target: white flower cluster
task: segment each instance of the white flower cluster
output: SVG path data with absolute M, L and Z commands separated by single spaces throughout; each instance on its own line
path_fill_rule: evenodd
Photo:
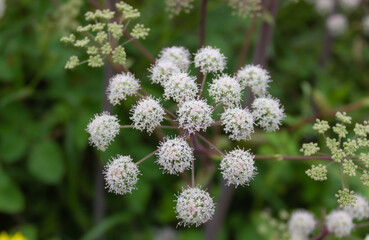
M 215 205 L 213 200 L 207 192 L 198 188 L 189 188 L 182 191 L 177 198 L 176 202 L 176 208 L 177 218 L 180 222 L 179 221 L 179 225 L 183 224 L 185 226 L 189 226 L 193 225 L 198 226 L 206 222 L 211 219 L 215 211 Z
M 190 58 L 190 54 L 188 50 L 183 47 L 173 46 L 174 47 L 165 48 L 160 52 L 158 61 L 166 61 L 174 63 L 178 68 L 183 71 L 187 71 L 191 63 Z
M 118 74 L 111 78 L 107 90 L 107 95 L 108 99 L 112 105 L 119 105 L 121 101 L 126 99 L 127 96 L 132 96 L 136 94 L 140 87 L 140 85 L 139 80 L 136 79 L 133 74 L 129 73 L 121 73 L 123 74 Z
M 222 72 L 225 69 L 226 65 L 226 57 L 221 53 L 219 49 L 208 46 L 200 49 L 198 51 L 195 55 L 194 61 L 195 65 L 195 67 L 199 68 L 200 70 L 203 74 L 210 73 Z
M 254 155 L 247 151 L 240 149 L 235 149 L 225 155 L 221 161 L 220 168 L 222 172 L 223 177 L 227 182 L 227 186 L 232 184 L 237 186 L 240 185 L 248 185 L 248 184 L 256 174 L 256 168 L 254 165 Z
M 326 224 L 328 231 L 335 235 L 337 237 L 341 238 L 349 235 L 354 226 L 352 219 L 352 217 L 346 211 L 340 210 L 333 210 L 326 218 Z
M 165 113 L 164 109 L 163 109 L 158 100 L 156 100 L 150 97 L 146 97 L 148 98 L 142 99 L 131 109 L 132 116 L 130 118 L 133 122 L 135 130 L 136 129 L 137 129 L 141 131 L 145 130 L 149 133 L 152 133 L 155 129 L 157 127 L 161 125 L 159 124 L 163 121 Z
M 212 112 L 213 108 L 207 104 L 204 100 L 192 100 L 184 102 L 180 105 L 177 112 L 178 116 L 178 120 L 180 127 L 192 133 L 199 131 L 204 131 L 211 125 L 213 121 L 212 116 Z
M 250 136 L 254 131 L 254 120 L 253 116 L 248 109 L 242 109 L 238 107 L 234 108 L 232 108 L 226 109 L 224 113 L 221 114 L 221 119 L 223 127 L 224 125 L 224 130 L 226 133 L 230 133 L 229 137 L 230 139 L 239 141 L 242 140 L 247 140 L 251 138 Z
M 250 87 L 253 93 L 257 96 L 264 97 L 267 93 L 268 83 L 271 82 L 270 76 L 268 72 L 266 70 L 259 66 L 251 65 L 246 65 L 246 66 L 237 72 L 237 79 L 239 82 L 242 88 L 249 87 Z
M 240 85 L 236 79 L 227 75 L 223 75 L 213 80 L 213 82 L 210 86 L 209 91 L 209 95 L 218 103 L 223 103 L 225 106 L 230 107 L 240 105 L 241 97 L 241 89 Z
M 198 90 L 199 90 L 196 82 L 196 78 L 191 76 L 187 73 L 183 73 L 182 72 L 175 74 L 171 75 L 167 81 L 163 83 L 164 91 L 164 98 L 167 100 L 171 98 L 175 101 L 179 103 L 190 100 L 195 99 L 196 95 L 198 94 Z
M 92 145 L 96 147 L 101 151 L 105 151 L 107 146 L 114 140 L 115 136 L 119 133 L 120 127 L 119 121 L 117 117 L 113 116 L 106 112 L 101 113 L 103 114 L 97 115 L 97 113 L 88 125 L 86 131 L 91 135 L 89 139 Z
M 277 130 L 284 115 L 283 110 L 278 101 L 268 95 L 267 88 L 270 81 L 269 73 L 259 66 L 249 65 L 240 70 L 235 76 L 227 75 L 222 73 L 226 66 L 226 59 L 219 49 L 208 46 L 200 49 L 194 56 L 194 64 L 203 74 L 203 81 L 199 87 L 196 77 L 189 75 L 189 67 L 191 63 L 191 55 L 187 49 L 175 46 L 163 49 L 155 63 L 149 70 L 151 72 L 150 79 L 152 83 L 160 84 L 164 88 L 163 100 L 174 100 L 177 106 L 175 114 L 163 107 L 160 99 L 153 98 L 140 88 L 140 82 L 130 73 L 118 74 L 111 79 L 107 91 L 107 96 L 112 105 L 118 105 L 129 96 L 139 98 L 130 111 L 132 125 L 126 125 L 120 126 L 117 117 L 104 113 L 96 116 L 87 127 L 91 143 L 103 152 L 119 132 L 119 128 L 134 128 L 141 131 L 146 131 L 150 134 L 157 128 L 167 128 L 179 130 L 182 135 L 175 137 L 165 137 L 155 151 L 135 163 L 128 157 L 117 156 L 108 163 L 104 171 L 105 177 L 109 191 L 119 194 L 129 193 L 134 189 L 138 179 L 139 172 L 137 165 L 156 154 L 156 162 L 165 173 L 177 175 L 187 170 L 192 170 L 192 187 L 185 190 L 178 196 L 176 209 L 180 223 L 186 226 L 194 225 L 198 226 L 212 218 L 215 207 L 212 199 L 206 191 L 194 187 L 195 181 L 193 165 L 195 158 L 194 153 L 198 151 L 208 152 L 216 151 L 223 156 L 220 166 L 221 172 L 228 185 L 232 184 L 238 186 L 248 185 L 256 174 L 256 168 L 253 154 L 248 150 L 237 148 L 225 154 L 198 132 L 205 131 L 212 126 L 221 125 L 232 140 L 249 140 L 256 124 L 267 131 L 273 131 Z M 246 108 L 242 108 L 242 90 L 249 86 L 257 97 L 252 105 L 252 112 Z M 213 100 L 213 104 L 209 104 L 202 95 L 205 86 L 208 86 L 208 94 Z M 213 120 L 213 111 L 219 107 L 223 110 L 218 121 Z M 209 85 L 206 80 L 208 73 L 214 73 L 212 80 Z M 171 126 L 160 126 L 165 120 Z
M 122 194 L 130 193 L 136 188 L 135 186 L 138 180 L 138 176 L 140 173 L 137 167 L 133 162 L 131 156 L 122 156 L 118 155 L 117 157 L 112 159 L 105 167 L 104 172 L 106 183 L 106 188 L 108 188 L 109 192 L 113 192 L 116 194 L 124 195 Z
M 158 158 L 156 162 L 163 167 L 164 172 L 171 174 L 176 174 L 184 172 L 186 170 L 191 169 L 191 164 L 194 160 L 193 149 L 189 145 L 184 138 L 180 137 L 176 137 L 172 139 L 167 139 L 163 142 L 160 143 L 160 148 L 159 146 L 158 151 L 156 154 Z
M 283 107 L 280 105 L 279 100 L 275 99 L 272 98 L 268 96 L 269 97 L 263 97 L 255 99 L 253 103 L 252 102 L 253 113 L 252 113 L 255 119 L 257 125 L 265 130 L 265 131 L 270 132 L 278 130 L 281 123 L 281 121 L 285 116 Z
M 332 14 L 327 20 L 326 24 L 327 28 L 329 31 L 333 36 L 338 36 L 343 34 L 346 30 L 348 26 L 347 20 L 345 16 L 341 14 Z
M 291 239 L 307 239 L 307 238 L 313 231 L 315 227 L 316 223 L 313 214 L 305 210 L 298 210 L 292 213 L 288 223 L 288 227 L 290 235 L 291 235 Z
M 352 218 L 360 221 L 369 218 L 369 204 L 367 200 L 363 197 L 359 195 L 355 195 L 356 199 L 356 201 L 354 205 L 349 205 L 344 207 L 344 209 Z

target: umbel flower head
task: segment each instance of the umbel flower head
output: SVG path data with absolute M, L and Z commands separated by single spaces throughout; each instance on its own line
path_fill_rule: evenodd
M 247 151 L 240 149 L 235 149 L 224 156 L 221 162 L 220 167 L 223 177 L 226 181 L 228 186 L 229 185 L 233 184 L 237 186 L 240 185 L 248 185 L 248 184 L 256 174 L 256 168 L 254 165 L 254 155 Z
M 334 234 L 337 237 L 341 238 L 349 235 L 354 226 L 353 221 L 352 223 L 352 218 L 346 211 L 340 210 L 333 210 L 326 218 L 326 225 L 329 232 Z
M 355 195 L 356 199 L 356 202 L 352 205 L 346 206 L 345 205 L 344 210 L 349 213 L 352 218 L 360 221 L 369 218 L 369 204 L 367 200 L 363 197 L 360 195 Z
M 161 142 L 157 154 L 156 152 L 157 158 L 157 163 L 163 168 L 164 172 L 171 174 L 176 174 L 181 173 L 186 170 L 191 169 L 191 164 L 194 159 L 193 150 L 185 140 L 184 138 L 180 137 L 176 137 L 172 139 L 168 138 L 163 142 Z
M 186 73 L 176 73 L 170 76 L 168 80 L 163 84 L 164 90 L 164 98 L 167 100 L 171 98 L 175 101 L 179 103 L 189 100 L 193 100 L 198 93 L 199 90 L 195 78 L 191 76 Z
M 180 105 L 177 112 L 178 116 L 178 120 L 180 127 L 190 132 L 191 133 L 202 130 L 205 131 L 207 127 L 209 127 L 213 121 L 212 116 L 212 112 L 213 108 L 207 104 L 204 100 L 192 100 L 184 102 Z
M 297 236 L 306 237 L 311 234 L 315 227 L 316 223 L 313 214 L 305 210 L 298 210 L 292 213 L 288 223 L 288 227 L 289 231 L 292 236 Z
M 335 15 L 331 15 L 327 20 L 326 24 L 327 28 L 329 31 L 333 36 L 337 36 L 341 35 L 346 31 L 347 27 L 347 20 L 345 16 L 341 14 L 333 14 Z
M 152 133 L 156 127 L 160 126 L 160 123 L 163 121 L 165 113 L 164 109 L 162 107 L 158 101 L 150 97 L 146 97 L 148 98 L 142 99 L 131 109 L 131 114 L 133 115 L 129 118 L 133 121 L 134 128 L 139 130 L 141 131 L 145 130 L 149 133 Z
M 252 104 L 253 111 L 252 113 L 256 122 L 257 125 L 265 130 L 265 131 L 270 132 L 278 130 L 282 120 L 285 116 L 283 107 L 282 107 L 277 99 L 274 99 L 270 97 L 263 97 L 259 98 L 256 98 Z
M 224 111 L 221 115 L 221 121 L 225 132 L 230 134 L 229 137 L 230 139 L 239 141 L 242 140 L 246 140 L 250 139 L 250 135 L 254 132 L 254 125 L 253 127 L 254 122 L 253 117 L 249 110 L 247 109 L 242 109 L 238 107 L 234 108 L 229 108 Z
M 257 66 L 253 65 L 246 65 L 246 66 L 237 72 L 237 79 L 239 82 L 242 88 L 249 87 L 250 87 L 253 93 L 257 96 L 265 96 L 267 93 L 268 83 L 271 82 L 270 77 L 268 72 L 260 66 L 258 64 Z
M 180 73 L 180 69 L 174 62 L 165 60 L 158 60 L 149 70 L 151 73 L 150 78 L 153 83 L 164 84 L 169 78 L 171 76 L 174 74 Z
M 119 132 L 120 128 L 119 119 L 115 116 L 110 115 L 108 112 L 104 112 L 99 115 L 97 113 L 92 120 L 90 122 L 87 127 L 86 131 L 90 134 L 90 138 L 89 138 L 91 145 L 92 145 L 102 151 L 105 151 L 107 147 L 114 139 Z
M 209 93 L 209 94 L 217 103 L 221 103 L 228 107 L 231 107 L 239 104 L 241 100 L 241 89 L 240 85 L 236 79 L 227 75 L 222 75 L 215 79 L 214 79 L 212 84 L 210 84 Z
M 117 158 L 112 158 L 105 167 L 104 172 L 106 184 L 106 188 L 108 188 L 109 192 L 114 192 L 112 193 L 123 195 L 127 193 L 131 193 L 136 188 L 135 186 L 138 180 L 138 176 L 140 173 L 137 167 L 133 162 L 130 156 L 125 156 L 117 155 Z
M 361 2 L 360 0 L 339 0 L 339 2 L 342 8 L 347 11 L 352 11 L 358 8 Z
M 215 206 L 213 200 L 210 196 L 208 192 L 205 191 L 198 188 L 193 187 L 182 191 L 178 197 L 177 197 L 175 210 L 177 214 L 177 218 L 179 221 L 179 225 L 189 226 L 193 225 L 198 226 L 212 219 L 212 217 L 215 211 Z
M 168 61 L 174 63 L 177 67 L 183 71 L 187 71 L 191 62 L 190 58 L 190 54 L 188 50 L 187 49 L 183 47 L 173 46 L 174 47 L 165 48 L 160 52 L 159 57 L 159 61 Z
M 140 87 L 140 85 L 139 80 L 136 79 L 133 74 L 129 73 L 121 73 L 123 74 L 118 74 L 111 78 L 107 90 L 107 96 L 111 104 L 115 105 L 120 104 L 120 101 L 125 100 L 127 96 L 132 96 L 136 94 Z
M 209 46 L 207 46 L 198 50 L 198 51 L 195 55 L 194 61 L 195 65 L 195 67 L 200 68 L 200 71 L 204 74 L 214 72 L 222 71 L 225 69 L 226 63 L 226 57 L 222 54 L 218 48 L 214 48 Z

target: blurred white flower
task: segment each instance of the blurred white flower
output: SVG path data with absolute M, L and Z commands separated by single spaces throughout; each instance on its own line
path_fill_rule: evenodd
M 330 14 L 333 10 L 335 6 L 335 0 L 316 0 L 315 3 L 315 8 L 319 14 L 324 15 Z
M 0 0 L 0 17 L 1 19 L 4 15 L 6 8 L 6 4 L 5 0 Z
M 149 70 L 151 73 L 150 78 L 153 83 L 156 83 L 164 85 L 165 83 L 169 78 L 173 74 L 180 73 L 180 68 L 174 63 L 170 61 L 164 60 L 157 60 L 156 62 Z
M 346 211 L 340 210 L 335 210 L 330 213 L 326 218 L 326 224 L 328 231 L 332 233 L 337 237 L 341 238 L 349 235 L 354 226 L 353 221 L 352 223 L 352 218 Z
M 339 2 L 342 8 L 347 11 L 352 11 L 358 8 L 361 2 L 361 0 L 339 0 Z
M 367 200 L 363 197 L 360 195 L 355 195 L 356 199 L 356 201 L 353 205 L 349 205 L 344 207 L 344 210 L 349 213 L 352 218 L 360 221 L 369 218 L 369 204 Z
M 327 28 L 332 35 L 335 36 L 339 36 L 343 34 L 346 30 L 348 26 L 347 20 L 345 16 L 341 14 L 332 14 L 327 20 L 326 24 Z
M 316 223 L 313 214 L 305 210 L 298 210 L 292 213 L 288 223 L 288 228 L 291 235 L 300 236 L 306 237 L 311 234 L 315 227 Z
M 362 21 L 362 25 L 363 31 L 365 35 L 369 35 L 369 15 L 367 16 L 365 16 Z

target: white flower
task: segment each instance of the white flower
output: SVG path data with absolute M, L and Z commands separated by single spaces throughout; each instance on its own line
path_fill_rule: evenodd
M 204 100 L 191 100 L 185 102 L 180 105 L 177 112 L 178 116 L 178 120 L 180 127 L 192 133 L 196 131 L 204 130 L 205 131 L 207 127 L 209 127 L 213 121 L 212 116 L 211 118 L 213 108 L 207 104 Z
M 289 231 L 291 235 L 305 236 L 306 237 L 310 234 L 311 234 L 315 227 L 316 223 L 316 222 L 313 215 L 309 212 L 304 210 L 298 210 L 294 212 L 293 212 L 289 220 L 288 225 Z
M 333 0 L 316 0 L 315 3 L 315 7 L 318 13 L 325 15 L 331 13 L 333 10 L 335 5 L 335 1 Z
M 167 61 L 172 62 L 179 68 L 183 71 L 187 71 L 191 62 L 190 59 L 190 54 L 188 50 L 183 47 L 172 46 L 174 47 L 165 48 L 160 52 L 159 57 L 160 55 L 159 61 Z
M 270 97 L 263 97 L 261 98 L 256 98 L 252 104 L 253 111 L 252 113 L 256 122 L 256 124 L 268 132 L 275 131 L 279 129 L 279 125 L 281 125 L 281 121 L 285 116 L 283 107 L 282 107 L 277 99 L 274 99 Z
M 136 94 L 140 87 L 140 85 L 139 81 L 135 78 L 133 74 L 129 73 L 121 73 L 123 74 L 118 74 L 111 78 L 107 90 L 107 96 L 111 104 L 115 105 L 120 104 L 120 101 L 125 100 L 127 96 L 132 96 Z
M 137 167 L 133 162 L 130 156 L 123 156 L 117 155 L 117 158 L 112 158 L 105 167 L 104 172 L 106 184 L 106 188 L 108 188 L 109 192 L 113 192 L 113 193 L 122 195 L 127 193 L 131 193 L 136 188 L 135 186 L 138 180 L 138 176 L 140 173 Z
M 352 218 L 360 221 L 369 218 L 369 204 L 367 200 L 363 197 L 359 195 L 355 195 L 356 199 L 356 201 L 354 205 L 349 205 L 344 207 L 344 210 L 350 214 Z
M 225 68 L 226 64 L 226 60 L 225 56 L 221 53 L 219 49 L 208 46 L 207 46 L 198 50 L 196 54 L 194 59 L 195 67 L 200 68 L 200 70 L 203 74 L 213 72 L 223 71 Z
M 339 0 L 340 4 L 342 8 L 348 11 L 352 11 L 356 9 L 357 9 L 361 2 L 361 0 Z
M 369 240 L 369 234 L 367 234 L 365 240 Z
M 177 198 L 176 203 L 176 208 L 177 218 L 180 222 L 179 221 L 179 225 L 183 224 L 185 226 L 189 226 L 194 225 L 197 227 L 202 224 L 208 222 L 206 221 L 211 220 L 213 215 L 215 211 L 215 206 L 213 200 L 210 196 L 208 192 L 205 191 L 198 188 L 188 188 L 180 193 L 180 194 Z
M 352 218 L 346 211 L 340 210 L 335 210 L 330 213 L 326 218 L 326 224 L 328 231 L 332 233 L 337 237 L 341 238 L 349 235 L 354 226 L 353 221 L 352 223 Z
M 256 174 L 256 168 L 254 165 L 254 155 L 247 151 L 240 149 L 235 149 L 225 155 L 221 161 L 220 168 L 222 172 L 223 178 L 227 181 L 227 185 L 235 184 L 236 186 L 241 185 L 248 185 L 249 183 Z
M 163 84 L 164 90 L 164 97 L 167 101 L 170 97 L 171 98 L 177 102 L 181 103 L 181 102 L 194 99 L 197 94 L 199 90 L 196 82 L 196 78 L 188 75 L 187 73 L 177 73 L 172 75 L 171 75 L 168 80 Z
M 333 36 L 337 36 L 341 35 L 346 31 L 347 27 L 347 20 L 345 16 L 341 14 L 333 14 L 335 15 L 331 15 L 327 20 L 326 25 L 329 31 Z
M 246 140 L 250 139 L 250 134 L 254 132 L 254 128 L 253 126 L 254 122 L 252 114 L 250 113 L 248 109 L 242 109 L 238 107 L 236 108 L 230 108 L 221 114 L 221 119 L 223 127 L 224 125 L 224 130 L 226 133 L 230 133 L 229 137 L 230 139 L 239 141 L 242 140 Z
M 180 68 L 173 62 L 171 61 L 163 60 L 161 61 L 156 61 L 156 62 L 149 70 L 151 73 L 150 78 L 153 83 L 164 84 L 169 78 L 172 74 L 175 74 L 180 72 Z
M 157 153 L 156 154 L 158 158 L 156 162 L 163 167 L 164 172 L 171 174 L 176 174 L 181 173 L 186 170 L 191 169 L 191 164 L 194 159 L 193 150 L 189 145 L 182 137 L 176 137 L 172 139 L 167 138 L 164 142 L 161 142 Z
M 148 98 L 142 99 L 131 109 L 131 114 L 133 115 L 129 118 L 133 121 L 134 127 L 134 128 L 139 130 L 142 131 L 146 129 L 148 133 L 152 133 L 156 127 L 160 126 L 160 123 L 163 121 L 165 113 L 164 109 L 162 107 L 158 101 L 150 97 L 146 97 Z
M 240 85 L 236 79 L 227 75 L 223 75 L 213 80 L 213 82 L 210 86 L 209 91 L 209 95 L 218 103 L 223 103 L 225 106 L 230 107 L 234 106 L 239 104 L 241 100 L 241 89 Z
M 2 18 L 5 12 L 6 8 L 6 4 L 5 0 L 0 0 L 0 18 Z
M 92 145 L 96 147 L 101 151 L 105 151 L 108 145 L 114 140 L 115 136 L 119 133 L 120 127 L 119 121 L 117 117 L 111 115 L 107 112 L 104 112 L 99 115 L 97 113 L 92 120 L 90 122 L 87 127 L 86 131 L 91 135 L 89 139 L 91 144 Z
M 270 77 L 268 72 L 260 66 L 250 65 L 246 65 L 246 66 L 237 72 L 237 79 L 239 82 L 242 88 L 249 87 L 250 87 L 253 93 L 257 96 L 265 96 L 267 93 L 268 83 L 271 82 Z
M 369 35 L 369 15 L 367 16 L 365 16 L 362 21 L 362 25 L 363 25 L 362 27 L 365 35 Z

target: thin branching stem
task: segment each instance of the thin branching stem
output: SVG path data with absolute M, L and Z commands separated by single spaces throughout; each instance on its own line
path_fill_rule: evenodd
M 206 72 L 203 76 L 200 89 L 199 95 L 200 99 L 203 92 L 204 88 L 204 87 L 206 80 L 207 74 Z
M 148 159 L 154 155 L 158 150 L 156 150 L 152 152 L 140 160 L 135 163 L 137 165 L 141 164 L 142 162 Z
M 221 155 L 224 156 L 224 153 L 219 149 L 212 143 L 209 141 L 204 137 L 198 133 L 195 133 L 196 137 L 197 136 L 210 146 L 210 148 L 214 149 L 216 151 Z

